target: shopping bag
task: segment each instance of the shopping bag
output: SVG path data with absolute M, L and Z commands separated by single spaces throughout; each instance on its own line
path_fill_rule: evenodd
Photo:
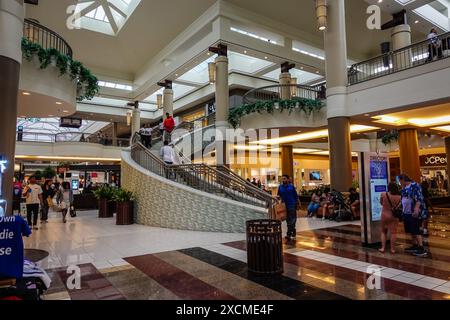
M 69 213 L 70 211 L 70 215 L 73 219 L 74 218 L 77 216 L 76 212 L 76 208 L 75 210 L 74 206 L 70 206 Z
M 286 205 L 283 203 L 277 203 L 274 208 L 275 216 L 275 220 L 285 221 L 287 218 L 287 212 Z

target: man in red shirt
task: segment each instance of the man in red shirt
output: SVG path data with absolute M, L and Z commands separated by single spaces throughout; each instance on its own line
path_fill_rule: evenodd
M 171 142 L 171 134 L 174 129 L 175 125 L 175 122 L 173 117 L 168 113 L 166 113 L 166 118 L 163 123 L 164 130 L 165 132 L 164 141 L 168 141 Z

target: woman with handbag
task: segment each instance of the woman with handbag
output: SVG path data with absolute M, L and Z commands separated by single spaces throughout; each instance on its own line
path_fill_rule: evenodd
M 68 212 L 69 212 L 71 205 L 73 202 L 73 194 L 69 182 L 63 182 L 57 192 L 56 197 L 58 205 L 59 211 L 63 212 L 62 213 L 63 223 L 67 223 L 66 217 Z
M 399 221 L 401 217 L 402 211 L 400 207 L 401 205 L 401 198 L 399 188 L 397 184 L 392 181 L 388 186 L 388 192 L 382 194 L 381 197 L 382 212 L 381 225 L 381 236 L 382 248 L 378 250 L 382 253 L 385 253 L 385 249 L 388 230 L 390 233 L 390 241 L 391 253 L 395 255 L 395 246 L 397 234 L 397 229 Z

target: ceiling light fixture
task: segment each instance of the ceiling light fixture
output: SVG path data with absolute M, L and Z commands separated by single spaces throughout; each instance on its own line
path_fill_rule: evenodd
M 325 31 L 327 28 L 327 0 L 316 0 L 316 13 L 317 23 L 319 31 Z
M 57 101 L 56 104 L 58 105 L 62 105 L 64 103 Z
M 22 94 L 26 96 L 30 96 L 32 94 L 28 92 L 23 92 Z
M 250 144 L 277 145 L 296 142 L 300 141 L 304 141 L 318 139 L 327 139 L 328 135 L 328 129 L 323 129 L 325 130 L 321 130 L 304 133 L 288 136 L 277 138 L 262 140 L 260 141 L 250 142 Z M 381 128 L 363 125 L 351 125 L 350 130 L 351 133 L 365 132 L 370 131 L 378 130 Z

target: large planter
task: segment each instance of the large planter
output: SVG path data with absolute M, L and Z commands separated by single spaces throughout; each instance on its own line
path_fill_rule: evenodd
M 117 205 L 116 224 L 119 225 L 130 225 L 134 223 L 134 202 L 130 201 L 131 202 L 122 202 L 124 203 L 118 202 Z
M 99 218 L 109 218 L 113 217 L 115 209 L 115 203 L 112 201 L 105 199 L 99 199 Z

